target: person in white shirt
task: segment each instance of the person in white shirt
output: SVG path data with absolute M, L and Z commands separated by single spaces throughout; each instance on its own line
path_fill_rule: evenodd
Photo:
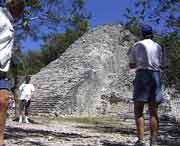
M 0 146 L 5 146 L 4 139 L 4 132 L 6 119 L 8 103 L 9 95 L 10 85 L 7 78 L 7 72 L 9 71 L 12 53 L 14 40 L 14 27 L 13 29 L 14 18 L 18 17 L 22 15 L 24 10 L 25 4 L 23 0 L 6 0 L 5 5 L 5 7 L 0 7 Z
M 150 117 L 150 129 L 151 131 L 150 146 L 157 146 L 157 138 L 159 125 L 158 110 L 158 106 L 162 101 L 162 97 L 161 76 L 160 71 L 165 64 L 165 58 L 164 51 L 159 44 L 152 40 L 153 38 L 153 32 L 152 27 L 148 25 L 144 25 L 142 28 L 142 34 L 143 40 L 139 41 L 132 46 L 129 50 L 128 52 L 129 60 L 129 67 L 132 69 L 136 69 L 136 75 L 135 79 L 133 83 L 134 87 L 133 99 L 134 103 L 134 111 L 136 124 L 138 141 L 136 142 L 134 146 L 145 146 L 145 144 L 143 140 L 144 136 L 144 118 L 143 114 L 144 104 L 148 102 Z
M 19 109 L 20 107 L 19 111 L 20 109 L 19 118 L 19 123 L 23 123 L 22 122 L 23 111 L 24 111 L 25 115 L 25 122 L 28 123 L 29 123 L 28 117 L 30 105 L 33 93 L 35 90 L 34 86 L 30 82 L 31 79 L 30 76 L 26 76 L 25 83 L 21 84 L 20 88 L 19 86 L 20 96 L 20 104 Z

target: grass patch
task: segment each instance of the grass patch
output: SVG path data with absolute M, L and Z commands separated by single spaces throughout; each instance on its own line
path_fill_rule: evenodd
M 92 117 L 78 117 L 69 116 L 65 117 L 33 117 L 34 120 L 39 122 L 40 123 L 47 125 L 52 124 L 60 124 L 65 122 L 74 123 L 85 124 L 99 126 L 119 126 L 120 123 L 124 122 L 124 119 L 117 116 L 118 117 L 114 116 L 108 116 Z
M 117 117 L 65 117 L 61 118 L 63 117 L 60 117 L 53 119 L 59 122 L 65 122 L 80 123 L 85 124 L 100 125 L 115 125 L 120 123 L 120 121 L 121 123 L 123 119 L 121 119 Z

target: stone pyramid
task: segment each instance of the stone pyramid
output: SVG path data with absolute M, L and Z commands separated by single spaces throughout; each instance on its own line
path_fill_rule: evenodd
M 44 114 L 67 115 L 85 115 L 94 116 L 100 114 L 106 114 L 114 112 L 119 112 L 119 110 L 114 110 L 112 105 L 116 104 L 122 107 L 120 112 L 125 112 L 131 107 L 124 106 L 124 103 L 129 103 L 132 96 L 132 81 L 134 77 L 134 73 L 129 71 L 128 64 L 127 52 L 129 48 L 134 43 L 136 38 L 120 24 L 115 25 L 105 25 L 92 28 L 76 41 L 58 58 L 45 67 L 37 74 L 33 75 L 32 80 L 33 84 L 35 85 L 36 91 L 33 98 L 32 109 L 33 114 Z

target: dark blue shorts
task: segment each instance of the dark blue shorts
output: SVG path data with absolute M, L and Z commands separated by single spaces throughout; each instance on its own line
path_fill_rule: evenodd
M 8 79 L 0 79 L 0 90 L 3 89 L 5 89 L 10 90 L 11 88 L 11 87 L 10 83 Z
M 25 115 L 27 116 L 29 112 L 30 108 L 30 105 L 31 101 L 29 100 L 30 101 L 24 100 L 20 100 L 20 103 L 19 108 L 20 112 L 23 112 L 25 109 Z
M 157 103 L 161 103 L 162 101 L 162 91 L 160 73 L 159 71 L 145 70 L 139 70 L 136 72 L 136 76 L 135 79 L 133 83 L 134 87 L 133 98 L 134 101 L 143 102 L 148 102 L 152 101 Z

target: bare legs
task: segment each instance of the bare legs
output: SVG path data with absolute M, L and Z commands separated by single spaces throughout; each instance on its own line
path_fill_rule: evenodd
M 159 125 L 158 110 L 158 105 L 156 103 L 152 102 L 149 104 L 150 119 L 150 123 L 151 137 L 151 144 L 152 142 L 155 143 L 157 142 L 157 138 L 159 129 Z
M 144 103 L 139 102 L 135 102 L 134 105 L 134 109 L 135 117 L 136 125 L 137 135 L 139 139 L 139 140 L 143 140 L 144 136 L 144 114 L 143 116 Z
M 30 100 L 28 101 L 24 100 L 20 100 L 20 106 L 19 119 L 19 123 L 22 123 L 23 115 L 24 112 L 25 116 L 25 122 L 28 123 L 29 123 L 28 118 L 29 113 L 29 109 L 31 101 Z
M 144 103 L 140 102 L 135 102 L 134 105 L 135 120 L 136 122 L 137 135 L 139 139 L 139 140 L 143 140 L 144 136 L 144 114 L 143 116 Z M 158 134 L 159 126 L 158 112 L 157 114 L 158 107 L 157 104 L 153 102 L 151 102 L 150 104 L 149 102 L 149 106 L 150 120 L 150 126 L 151 134 L 151 138 L 156 138 Z

